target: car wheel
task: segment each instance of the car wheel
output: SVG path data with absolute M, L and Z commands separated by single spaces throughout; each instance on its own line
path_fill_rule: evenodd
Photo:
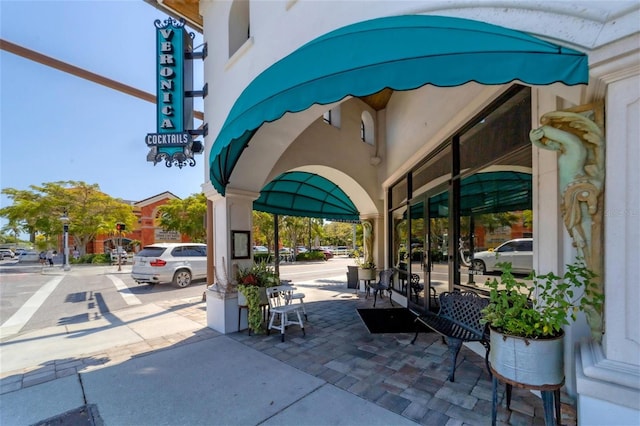
M 485 274 L 486 272 L 486 267 L 483 261 L 481 260 L 473 260 L 472 263 L 472 270 L 473 270 L 482 274 Z
M 175 287 L 183 288 L 189 286 L 192 280 L 192 276 L 190 272 L 186 269 L 182 269 L 177 271 L 174 275 L 172 283 Z

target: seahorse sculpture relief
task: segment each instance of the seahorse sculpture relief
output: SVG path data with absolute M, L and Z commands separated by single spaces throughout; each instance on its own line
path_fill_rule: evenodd
M 604 162 L 605 143 L 602 129 L 593 121 L 583 114 L 565 111 L 555 111 L 543 115 L 540 121 L 542 126 L 529 132 L 532 143 L 541 148 L 558 152 L 559 182 L 561 197 L 561 208 L 564 222 L 576 248 L 579 256 L 583 258 L 587 267 L 597 274 L 598 291 L 603 294 L 602 277 L 603 268 L 602 239 L 603 191 L 605 173 Z M 602 312 L 588 312 L 587 317 L 594 339 L 600 342 L 603 330 Z
M 373 264 L 373 226 L 372 221 L 368 220 L 362 220 L 363 229 L 364 251 L 364 260 L 365 264 Z

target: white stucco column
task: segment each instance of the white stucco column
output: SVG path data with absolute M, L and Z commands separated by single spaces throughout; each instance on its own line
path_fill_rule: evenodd
M 211 213 L 213 217 L 214 236 L 213 265 L 215 272 L 215 282 L 222 285 L 217 287 L 224 289 L 226 283 L 235 281 L 235 273 L 238 267 L 243 267 L 252 263 L 252 258 L 246 259 L 234 259 L 232 255 L 232 244 L 231 231 L 252 231 L 252 219 L 253 201 L 260 195 L 256 193 L 227 189 L 225 197 L 218 194 L 208 196 L 214 205 Z M 213 294 L 215 288 L 207 293 L 207 323 L 209 327 L 224 334 L 238 331 L 238 320 L 239 316 L 237 298 L 237 293 L 230 292 Z M 250 240 L 250 251 L 252 244 L 252 234 Z M 246 315 L 243 326 L 246 327 Z M 243 327 L 242 320 L 239 327 Z
M 638 166 L 640 162 L 640 123 L 640 78 L 637 65 L 623 73 L 619 72 L 605 74 L 601 77 L 607 82 L 607 100 L 605 104 L 606 129 L 606 166 L 604 220 L 605 234 L 604 246 L 605 330 L 602 345 L 589 341 L 582 342 L 577 350 L 576 363 L 578 402 L 578 417 L 583 425 L 636 424 L 640 422 L 640 321 L 640 287 L 638 283 L 638 266 L 640 258 L 640 197 L 638 190 L 640 186 L 640 172 Z M 610 71 L 611 64 L 607 62 L 606 67 Z

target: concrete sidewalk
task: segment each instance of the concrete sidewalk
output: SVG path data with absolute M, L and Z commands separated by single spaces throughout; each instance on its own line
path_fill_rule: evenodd
M 20 335 L 0 345 L 1 379 L 0 422 L 3 426 L 41 424 L 74 424 L 80 420 L 89 424 L 124 425 L 240 424 L 245 425 L 268 424 L 414 424 L 410 420 L 273 358 L 206 327 L 206 304 L 200 300 L 191 299 L 134 307 L 107 314 L 102 318 L 85 323 L 53 327 Z M 279 336 L 273 336 L 274 345 L 279 343 Z
M 413 333 L 370 334 L 357 314 L 357 308 L 371 308 L 372 301 L 347 288 L 342 276 L 295 285 L 308 296 L 304 301 L 309 315 L 304 338 L 297 327 L 291 327 L 283 344 L 278 334 L 249 336 L 246 331 L 223 335 L 206 327 L 206 304 L 199 299 L 184 299 L 123 309 L 81 325 L 60 326 L 16 336 L 0 345 L 1 378 L 0 421 L 1 426 L 28 425 L 158 425 L 211 424 L 246 425 L 271 424 L 313 425 L 490 424 L 491 383 L 485 370 L 483 358 L 467 348 L 461 350 L 455 384 L 446 380 L 449 368 L 447 348 L 435 333 L 421 334 L 415 345 L 410 344 Z M 529 391 L 514 389 L 511 412 L 500 407 L 497 418 L 501 424 L 541 424 L 543 403 Z M 576 424 L 571 401 L 563 406 L 563 424 Z M 389 305 L 386 297 L 378 302 L 378 309 Z M 505 397 L 501 389 L 499 401 Z
M 269 424 L 385 424 L 413 424 L 409 420 L 250 348 L 225 336 L 211 336 L 207 339 L 177 345 L 168 350 L 153 351 L 121 363 L 96 369 L 88 368 L 81 372 L 2 395 L 2 407 L 0 421 L 2 425 L 30 425 L 85 406 L 93 408 L 91 424 L 120 425 L 172 425 L 237 424 L 246 425 Z

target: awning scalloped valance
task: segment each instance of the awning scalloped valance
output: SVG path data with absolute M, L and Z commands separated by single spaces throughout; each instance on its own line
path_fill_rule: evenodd
M 488 85 L 495 85 L 518 81 L 533 85 L 546 85 L 559 82 L 569 85 L 586 84 L 588 80 L 588 63 L 586 54 L 517 31 L 486 23 L 459 18 L 421 15 L 406 15 L 379 18 L 349 25 L 312 40 L 264 71 L 249 84 L 234 104 L 210 151 L 210 178 L 214 187 L 223 195 L 236 163 L 252 137 L 262 124 L 279 119 L 287 112 L 300 112 L 315 104 L 329 104 L 349 96 L 368 96 L 386 88 L 397 90 L 412 90 L 427 84 L 445 87 L 457 86 L 473 81 Z

